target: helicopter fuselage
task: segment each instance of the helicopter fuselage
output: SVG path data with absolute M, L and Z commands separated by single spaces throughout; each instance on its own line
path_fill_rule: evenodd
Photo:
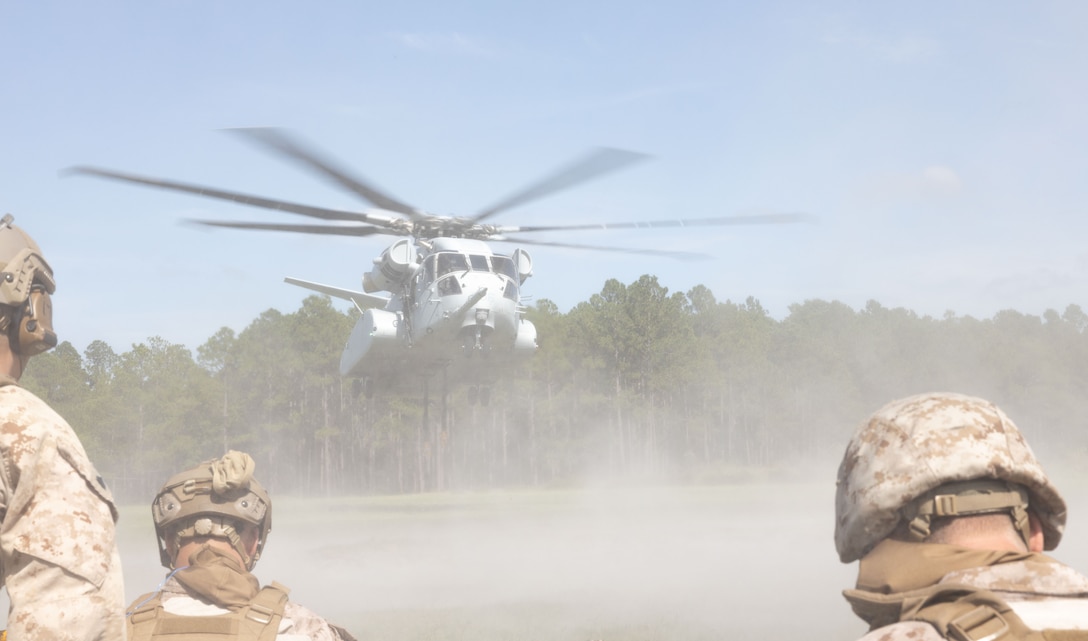
M 364 279 L 364 289 L 390 291 L 392 295 L 383 309 L 365 308 L 343 352 L 340 365 L 342 375 L 369 379 L 380 387 L 397 386 L 402 378 L 411 385 L 420 376 L 446 367 L 453 379 L 486 384 L 498 378 L 507 366 L 531 356 L 536 350 L 536 329 L 525 317 L 520 295 L 521 284 L 532 272 L 528 254 L 519 250 L 510 256 L 494 253 L 484 241 L 461 238 L 434 238 L 413 246 L 399 240 L 379 257 L 373 270 Z

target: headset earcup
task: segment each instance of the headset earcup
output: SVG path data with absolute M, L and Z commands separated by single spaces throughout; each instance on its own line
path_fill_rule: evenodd
M 57 337 L 52 327 L 52 305 L 50 295 L 43 290 L 32 291 L 25 305 L 21 311 L 17 320 L 17 335 L 14 340 L 17 353 L 25 357 L 37 355 L 55 347 L 57 343 Z

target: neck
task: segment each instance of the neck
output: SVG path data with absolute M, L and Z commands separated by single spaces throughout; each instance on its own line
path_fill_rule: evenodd
M 20 356 L 14 353 L 11 348 L 9 340 L 5 338 L 0 338 L 0 374 L 4 374 L 15 380 L 19 380 L 23 372 L 24 367 L 24 363 Z

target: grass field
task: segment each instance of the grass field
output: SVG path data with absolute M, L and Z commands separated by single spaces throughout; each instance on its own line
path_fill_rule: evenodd
M 278 581 L 292 587 L 292 598 L 348 629 L 362 641 L 499 641 L 597 640 L 620 641 L 808 638 L 853 639 L 865 631 L 839 593 L 852 585 L 857 567 L 839 564 L 833 545 L 833 471 L 817 483 L 754 483 L 707 487 L 635 487 L 430 494 L 387 497 L 314 498 L 274 496 L 274 525 L 265 554 L 255 571 L 263 582 Z M 129 599 L 153 589 L 162 578 L 148 505 L 124 506 L 118 532 Z M 1071 504 L 1069 529 L 1056 557 L 1082 569 L 1088 565 L 1088 522 L 1084 471 L 1057 480 Z
M 763 639 L 801 634 L 821 638 L 849 638 L 864 630 L 838 594 L 853 581 L 853 569 L 837 563 L 831 540 L 833 485 L 793 483 L 679 488 L 654 487 L 540 491 L 511 491 L 338 499 L 276 498 L 273 534 L 256 574 L 265 582 L 275 579 L 292 587 L 292 598 L 351 630 L 360 640 L 493 640 L 603 639 L 635 641 L 662 639 Z M 147 507 L 124 508 L 121 535 L 129 597 L 152 588 L 161 579 Z

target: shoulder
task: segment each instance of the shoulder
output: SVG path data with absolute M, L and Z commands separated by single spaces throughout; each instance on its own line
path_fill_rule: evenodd
M 1028 559 L 976 568 L 969 568 L 951 573 L 942 578 L 941 583 L 960 583 L 988 590 L 1017 594 L 1031 594 L 1051 596 L 1077 596 L 1088 593 L 1088 578 L 1072 568 L 1044 555 L 1036 555 Z
M 59 450 L 83 453 L 82 448 L 75 433 L 66 421 L 44 401 L 26 389 L 13 385 L 0 386 L 0 445 L 10 448 L 10 455 L 17 459 L 21 453 L 30 450 L 29 445 L 47 438 L 52 438 L 57 441 Z
M 28 390 L 17 385 L 10 384 L 0 387 L 0 424 L 12 423 L 16 426 L 36 424 L 59 424 L 66 427 L 67 423 L 44 401 Z
M 901 622 L 875 629 L 864 636 L 858 641 L 944 641 L 944 639 L 931 624 L 920 622 Z
M 116 511 L 111 494 L 89 458 L 78 436 L 69 424 L 45 402 L 29 391 L 15 385 L 0 386 L 0 474 L 0 484 L 18 495 L 20 487 L 25 488 L 24 497 L 8 496 L 6 502 L 9 509 L 19 502 L 25 503 L 33 498 L 38 504 L 48 498 L 40 493 L 43 487 L 55 487 L 60 493 L 62 503 L 69 500 L 74 494 L 92 496 L 109 506 L 111 524 L 116 518 Z M 72 476 L 64 489 L 49 480 Z
M 350 636 L 344 637 L 341 633 L 341 628 L 333 625 L 309 609 L 297 603 L 289 601 L 286 606 L 281 624 L 280 633 L 287 633 L 307 637 L 313 641 L 352 641 Z
M 26 389 L 13 385 L 0 386 L 0 449 L 9 468 L 10 481 L 16 481 L 26 467 L 41 463 L 38 459 L 54 450 L 62 460 L 88 482 L 95 492 L 112 504 L 112 497 L 104 485 L 73 428 L 54 410 L 44 401 Z M 58 468 L 63 467 L 59 461 L 55 461 Z

